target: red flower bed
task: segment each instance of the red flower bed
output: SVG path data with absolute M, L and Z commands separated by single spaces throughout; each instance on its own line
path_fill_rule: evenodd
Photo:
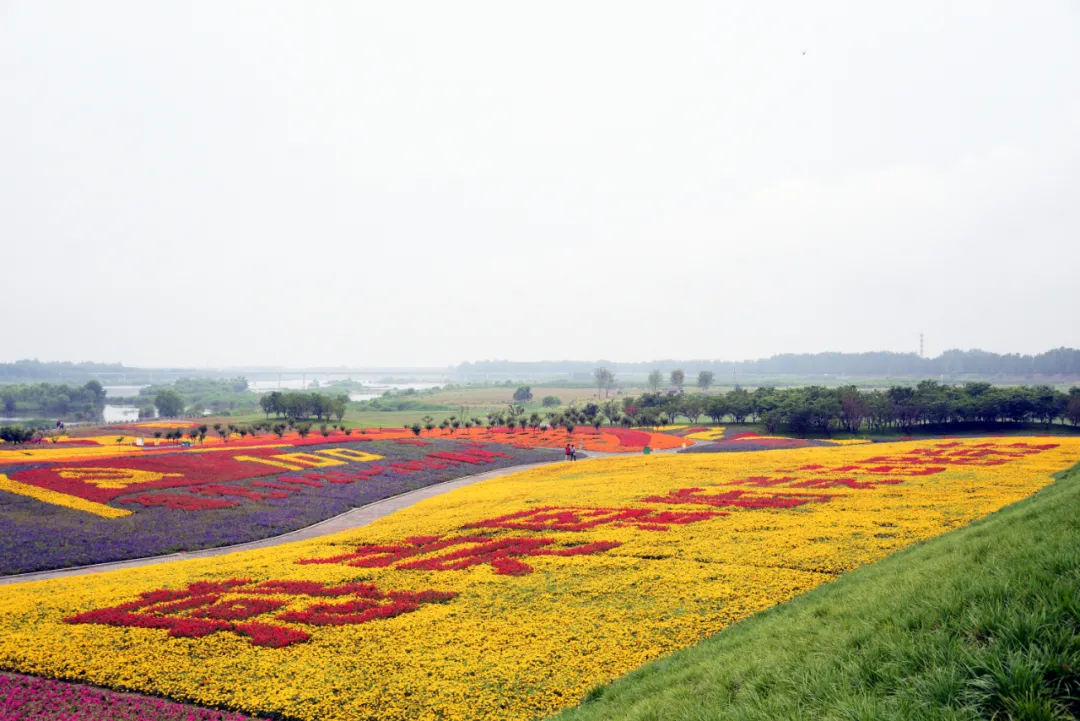
M 701 488 L 685 488 L 670 492 L 667 496 L 655 496 L 642 499 L 642 502 L 703 505 L 719 507 L 734 507 L 752 509 L 788 509 L 812 503 L 828 502 L 834 496 L 823 494 L 798 494 L 778 493 L 756 494 L 740 490 L 732 490 L 717 494 L 708 494 Z
M 612 426 L 603 428 L 603 433 L 609 434 L 618 438 L 620 445 L 625 446 L 640 448 L 650 445 L 651 437 L 650 433 L 637 430 L 625 429 Z M 578 433 L 576 428 L 575 433 Z
M 750 485 L 758 487 L 769 487 L 786 484 L 797 479 L 793 476 L 768 477 L 770 476 L 752 476 L 744 479 L 739 479 L 718 485 L 734 486 L 745 485 Z
M 459 570 L 479 565 L 489 565 L 498 575 L 522 575 L 532 572 L 532 567 L 517 559 L 522 557 L 591 555 L 620 546 L 619 542 L 601 541 L 564 547 L 554 546 L 555 539 L 515 537 L 493 539 L 483 536 L 429 537 L 420 536 L 406 539 L 398 544 L 374 545 L 360 545 L 354 552 L 326 558 L 300 559 L 298 564 L 330 564 L 343 563 L 356 567 L 376 568 L 392 566 L 399 569 L 440 571 Z M 418 556 L 425 556 L 454 548 L 447 553 L 414 561 L 406 560 Z
M 475 465 L 481 465 L 489 462 L 491 460 L 477 455 L 473 455 L 473 451 L 471 448 L 468 455 L 463 452 L 442 451 L 430 453 L 425 457 L 430 458 L 435 458 L 440 460 L 459 464 L 464 463 Z
M 253 619 L 275 612 L 290 604 L 290 600 L 264 597 L 268 595 L 280 596 L 350 597 L 342 603 L 311 605 L 299 610 L 286 610 L 273 618 L 279 621 L 321 626 L 365 623 L 418 610 L 422 604 L 444 602 L 456 596 L 456 592 L 382 590 L 373 584 L 351 583 L 334 586 L 308 581 L 272 580 L 256 584 L 245 578 L 217 582 L 197 582 L 181 590 L 162 590 L 143 593 L 138 600 L 67 617 L 64 622 L 75 624 L 98 624 L 123 627 L 165 629 L 173 637 L 198 638 L 220 632 L 228 631 L 249 637 L 253 645 L 280 648 L 308 640 L 311 635 L 304 631 Z
M 255 501 L 260 501 L 269 498 L 287 498 L 290 494 L 286 492 L 277 491 L 273 491 L 266 493 L 261 493 L 247 489 L 241 486 L 232 486 L 220 484 L 206 484 L 202 485 L 192 486 L 188 489 L 193 493 L 216 497 L 225 496 L 230 496 L 244 498 Z
M 16 480 L 104 504 L 131 491 L 130 487 L 108 487 L 85 480 L 93 470 L 100 469 L 104 477 L 114 476 L 126 470 L 154 473 L 163 475 L 159 480 L 137 482 L 137 490 L 167 489 L 206 483 L 218 483 L 277 474 L 273 468 L 260 463 L 236 460 L 236 456 L 267 458 L 287 452 L 288 448 L 237 448 L 236 450 L 203 452 L 182 451 L 78 462 L 58 463 L 22 471 L 12 475 Z
M 667 530 L 672 525 L 684 525 L 727 514 L 714 511 L 684 512 L 662 511 L 643 508 L 578 508 L 544 507 L 519 512 L 467 524 L 464 528 L 499 528 L 538 531 L 582 531 L 602 525 L 629 526 L 644 530 L 660 531 Z
M 253 487 L 262 488 L 269 488 L 290 491 L 298 491 L 303 490 L 304 486 L 290 483 L 286 483 L 274 481 L 253 481 L 249 484 Z

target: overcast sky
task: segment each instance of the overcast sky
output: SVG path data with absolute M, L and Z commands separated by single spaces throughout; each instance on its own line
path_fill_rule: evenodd
M 952 347 L 1028 353 L 1080 342 L 1080 8 L 1074 0 L 1017 2 L 490 3 L 82 2 L 0 0 L 0 291 L 7 303 L 0 329 L 0 359 L 95 360 L 140 365 L 438 365 L 485 358 L 548 359 L 753 358 L 778 352 L 916 350 L 921 330 L 930 356 Z

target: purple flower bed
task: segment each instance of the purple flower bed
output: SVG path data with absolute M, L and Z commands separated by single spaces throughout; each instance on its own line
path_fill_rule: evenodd
M 562 459 L 561 451 L 546 449 L 517 449 L 501 444 L 486 444 L 483 449 L 508 455 L 479 465 L 446 463 L 444 468 L 421 468 L 417 465 L 400 473 L 389 464 L 422 460 L 431 452 L 468 452 L 468 446 L 442 439 L 422 447 L 389 441 L 333 443 L 317 447 L 321 449 L 346 448 L 384 456 L 386 460 L 298 472 L 294 471 L 224 483 L 229 488 L 242 490 L 258 500 L 225 496 L 237 506 L 194 510 L 115 503 L 109 505 L 134 511 L 129 517 L 109 519 L 0 491 L 0 575 L 54 569 L 215 547 L 257 540 L 299 529 L 359 506 L 433 484 L 504 467 Z M 282 483 L 311 474 L 360 472 L 375 465 L 386 469 L 365 479 L 343 483 L 325 482 L 318 486 L 293 482 L 287 492 L 259 484 Z M 142 492 L 187 497 L 188 487 Z M 207 502 L 206 494 L 190 496 L 196 502 Z M 266 498 L 272 491 L 288 497 Z
M 733 439 L 707 443 L 700 443 L 678 451 L 678 453 L 716 453 L 779 450 L 813 447 L 835 447 L 835 444 L 815 439 L 762 439 L 758 441 Z
M 0 721 L 249 721 L 251 717 L 240 714 L 197 707 L 135 694 L 119 693 L 88 686 L 15 674 L 0 673 Z

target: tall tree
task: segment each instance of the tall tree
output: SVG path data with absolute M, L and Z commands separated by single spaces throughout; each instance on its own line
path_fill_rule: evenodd
M 155 398 L 154 403 L 160 415 L 164 417 L 175 417 L 181 415 L 184 409 L 185 404 L 183 397 L 175 391 L 170 389 L 159 391 Z
M 652 370 L 648 376 L 648 386 L 652 392 L 658 391 L 663 382 L 663 373 L 659 370 Z
M 607 367 L 599 367 L 594 369 L 593 374 L 595 384 L 598 389 L 598 398 L 602 392 L 606 398 L 608 393 L 614 384 L 615 376 Z
M 715 376 L 714 372 L 710 371 L 700 371 L 697 378 L 697 386 L 703 392 L 713 385 Z
M 677 390 L 682 391 L 685 381 L 685 374 L 683 370 L 679 369 L 675 369 L 670 374 L 670 379 L 671 383 Z

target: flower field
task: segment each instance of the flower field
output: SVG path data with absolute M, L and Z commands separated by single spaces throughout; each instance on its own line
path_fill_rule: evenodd
M 465 475 L 517 464 L 556 460 L 562 456 L 554 451 L 518 449 L 509 446 L 405 439 L 378 441 L 340 435 L 278 442 L 262 439 L 186 449 L 173 447 L 111 457 L 0 465 L 0 575 L 127 559 L 245 542 L 292 531 L 379 499 Z
M 684 443 L 681 439 L 669 434 L 639 429 L 627 429 L 610 426 L 602 426 L 598 429 L 591 426 L 576 427 L 572 434 L 567 434 L 566 429 L 559 428 L 542 431 L 529 429 L 512 431 L 505 427 L 461 429 L 452 434 L 447 431 L 435 430 L 435 436 L 444 438 L 455 437 L 484 442 L 509 443 L 519 447 L 563 448 L 568 443 L 574 443 L 579 450 L 605 452 L 640 452 L 646 445 L 655 450 L 679 449 Z
M 646 445 L 657 451 L 679 448 L 683 442 L 669 434 L 645 430 L 603 426 L 599 429 L 590 426 L 578 427 L 569 435 L 563 428 L 543 430 L 502 427 L 488 428 L 435 429 L 416 438 L 410 429 L 398 428 L 364 429 L 350 436 L 336 430 L 325 436 L 314 433 L 303 439 L 295 432 L 286 433 L 281 439 L 272 434 L 240 438 L 235 434 L 226 439 L 210 435 L 198 443 L 194 450 L 282 444 L 305 445 L 351 441 L 358 442 L 388 440 L 441 440 L 506 444 L 521 448 L 563 448 L 568 443 L 574 444 L 580 449 L 604 452 L 640 452 Z M 146 437 L 169 426 L 189 427 L 193 424 L 165 423 L 142 423 L 110 428 L 110 433 L 77 437 L 59 436 L 53 441 L 16 446 L 0 442 L 0 469 L 17 464 L 54 461 L 79 461 L 126 456 L 143 456 L 159 453 L 174 453 L 182 447 L 166 440 Z M 136 437 L 144 440 L 144 446 L 136 446 Z
M 1051 474 L 1080 461 L 1080 438 L 998 438 L 790 449 L 766 453 L 642 456 L 550 465 L 477 484 L 416 505 L 354 532 L 216 558 L 172 563 L 93 576 L 10 586 L 0 598 L 0 667 L 13 671 L 87 682 L 259 715 L 306 719 L 531 719 L 577 703 L 591 688 L 679 648 L 687 647 L 737 621 L 919 540 L 936 536 L 1027 496 L 1051 482 Z

